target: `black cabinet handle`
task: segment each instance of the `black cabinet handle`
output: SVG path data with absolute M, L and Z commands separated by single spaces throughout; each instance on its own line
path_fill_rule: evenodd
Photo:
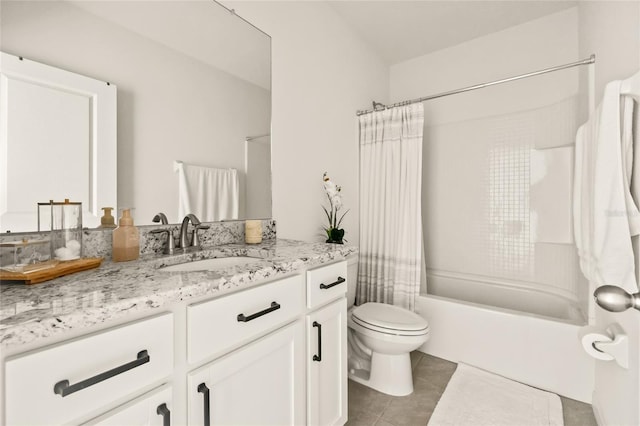
M 280 309 L 281 305 L 274 301 L 274 302 L 271 303 L 270 307 L 266 309 L 248 316 L 246 316 L 242 313 L 237 315 L 237 321 L 240 322 L 248 322 L 259 317 L 274 311 Z
M 313 356 L 313 361 L 316 361 L 321 362 L 322 354 L 322 337 L 321 324 L 315 321 L 314 321 L 312 325 L 313 327 L 317 327 L 318 329 L 318 354 Z
M 204 426 L 210 426 L 210 400 L 209 395 L 210 391 L 208 387 L 207 387 L 205 383 L 202 383 L 198 385 L 197 391 L 200 393 L 203 393 L 204 403 Z
M 167 406 L 166 403 L 163 403 L 157 407 L 157 414 L 162 416 L 163 418 L 163 426 L 170 426 L 171 422 L 170 421 L 170 411 Z
M 72 385 L 70 385 L 68 380 L 64 380 L 57 382 L 54 386 L 54 393 L 58 394 L 64 397 L 81 390 L 101 382 L 110 378 L 147 363 L 151 360 L 147 350 L 143 350 L 138 352 L 136 360 L 124 364 Z
M 345 278 L 339 277 L 338 278 L 335 282 L 327 285 L 323 283 L 320 284 L 320 289 L 328 289 L 345 282 L 346 280 Z

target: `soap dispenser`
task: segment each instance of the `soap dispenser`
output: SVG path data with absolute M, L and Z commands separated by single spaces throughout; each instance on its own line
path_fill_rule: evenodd
M 101 218 L 101 223 L 100 228 L 116 228 L 114 217 L 112 216 L 111 211 L 114 209 L 111 207 L 104 207 L 101 209 L 105 212 Z
M 122 215 L 119 221 L 119 225 L 113 232 L 112 255 L 113 262 L 128 261 L 138 259 L 139 255 L 139 233 L 137 228 L 133 224 L 133 219 L 130 214 L 130 209 L 123 209 Z

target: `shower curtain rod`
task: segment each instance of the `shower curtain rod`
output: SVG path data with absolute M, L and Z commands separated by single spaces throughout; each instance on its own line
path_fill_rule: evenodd
M 543 74 L 568 68 L 595 63 L 595 56 L 593 53 L 589 58 L 575 62 L 536 71 L 495 81 L 479 84 L 424 97 L 400 102 L 387 106 L 381 103 L 373 101 L 373 109 L 369 110 L 358 110 L 356 114 L 358 116 L 372 112 L 382 110 L 378 108 L 381 107 L 384 109 L 407 105 L 456 94 L 478 89 L 495 85 L 521 79 Z

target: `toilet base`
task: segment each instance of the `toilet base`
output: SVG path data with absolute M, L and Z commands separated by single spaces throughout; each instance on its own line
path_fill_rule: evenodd
M 364 370 L 353 370 L 349 372 L 349 378 L 354 381 L 383 393 L 394 396 L 405 396 L 413 393 L 413 382 L 410 355 L 408 353 L 397 355 L 390 355 L 373 352 L 371 360 L 371 371 L 367 372 Z

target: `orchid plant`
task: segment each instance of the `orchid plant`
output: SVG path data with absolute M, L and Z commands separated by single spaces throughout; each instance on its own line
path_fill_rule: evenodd
M 324 206 L 322 206 L 326 214 L 328 221 L 328 226 L 323 228 L 328 236 L 326 243 L 334 243 L 343 244 L 344 230 L 340 228 L 343 219 L 349 210 L 345 211 L 342 215 L 339 215 L 339 211 L 342 207 L 341 187 L 332 182 L 325 171 L 323 175 L 323 181 L 324 189 L 330 204 L 329 210 Z

